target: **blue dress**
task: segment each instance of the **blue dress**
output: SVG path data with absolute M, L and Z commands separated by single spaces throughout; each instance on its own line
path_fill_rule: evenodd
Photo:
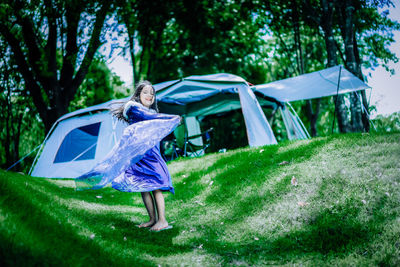
M 130 101 L 125 105 L 124 112 L 124 116 L 128 119 L 129 125 L 126 127 L 120 140 L 103 160 L 97 164 L 88 172 L 75 179 L 75 183 L 78 190 L 87 189 L 98 189 L 103 187 L 110 183 L 113 188 L 125 192 L 144 192 L 153 191 L 157 189 L 174 193 L 174 189 L 171 182 L 171 178 L 165 162 L 160 153 L 159 144 L 162 139 L 173 131 L 180 122 L 180 116 L 157 113 L 153 110 L 147 108 L 136 102 Z

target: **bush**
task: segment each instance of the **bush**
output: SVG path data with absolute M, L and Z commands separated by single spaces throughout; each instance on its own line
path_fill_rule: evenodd
M 375 130 L 378 132 L 399 132 L 400 130 L 400 112 L 396 112 L 389 115 L 379 115 L 374 119 L 372 121 L 373 126 L 371 127 L 371 131 Z

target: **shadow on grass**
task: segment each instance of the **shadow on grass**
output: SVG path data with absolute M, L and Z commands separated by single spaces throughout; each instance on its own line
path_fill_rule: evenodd
M 213 253 L 222 258 L 225 264 L 230 264 L 234 262 L 239 262 L 245 259 L 247 263 L 259 263 L 263 261 L 274 261 L 282 263 L 296 258 L 307 257 L 307 255 L 312 255 L 314 260 L 318 259 L 322 262 L 330 258 L 328 256 L 336 257 L 340 254 L 347 255 L 355 251 L 359 247 L 367 245 L 378 234 L 389 219 L 385 217 L 383 209 L 385 202 L 383 198 L 374 203 L 374 211 L 377 215 L 372 219 L 362 224 L 357 217 L 360 210 L 351 201 L 334 209 L 325 209 L 315 215 L 312 221 L 304 225 L 302 229 L 291 231 L 284 235 L 273 239 L 264 238 L 240 244 L 226 243 L 219 241 L 218 235 L 208 233 L 204 234 L 210 239 L 194 239 L 191 241 L 203 244 L 203 248 L 209 253 Z
M 205 207 L 198 207 L 205 210 L 209 204 L 220 206 L 228 205 L 234 203 L 234 206 L 228 214 L 221 215 L 220 221 L 225 222 L 232 220 L 236 222 L 264 208 L 260 203 L 267 203 L 272 204 L 278 201 L 288 192 L 292 189 L 290 182 L 291 178 L 296 173 L 290 173 L 278 181 L 271 181 L 271 188 L 262 195 L 258 192 L 259 187 L 272 177 L 276 177 L 276 173 L 285 171 L 285 167 L 278 164 L 284 161 L 292 163 L 306 161 L 318 152 L 321 147 L 328 141 L 324 140 L 316 140 L 311 143 L 304 144 L 285 152 L 279 152 L 279 146 L 270 146 L 249 151 L 239 152 L 229 156 L 224 157 L 218 160 L 210 167 L 206 169 L 194 172 L 182 182 L 176 185 L 176 190 L 177 194 L 175 199 L 188 202 L 203 191 L 208 185 L 200 182 L 203 176 L 212 172 L 217 169 L 222 170 L 216 176 L 212 178 L 213 182 L 211 192 L 206 198 L 205 202 Z M 245 196 L 238 197 L 242 189 L 248 187 L 255 188 L 250 193 Z M 228 165 L 233 167 L 228 169 L 224 168 Z M 262 149 L 262 153 L 258 152 Z M 183 214 L 187 213 L 183 210 Z M 181 194 L 178 192 L 185 192 Z
M 146 260 L 143 256 L 156 253 L 160 255 L 176 254 L 177 250 L 184 252 L 191 249 L 172 245 L 172 240 L 179 232 L 178 228 L 159 233 L 151 233 L 147 230 L 136 228 L 134 222 L 117 214 L 113 216 L 110 212 L 97 214 L 86 212 L 69 211 L 65 206 L 57 204 L 52 206 L 52 202 L 56 200 L 48 195 L 32 190 L 31 186 L 25 186 L 25 180 L 16 178 L 9 183 L 5 180 L 0 181 L 0 190 L 2 197 L 0 197 L 1 210 L 8 216 L 9 223 L 15 226 L 10 229 L 3 229 L 0 235 L 1 261 L 8 266 L 15 265 L 22 266 L 39 265 L 81 265 L 132 266 L 132 264 L 153 265 L 153 262 Z M 50 183 L 46 190 L 57 189 Z M 92 232 L 94 238 L 89 238 Z M 51 192 L 56 196 L 56 192 Z

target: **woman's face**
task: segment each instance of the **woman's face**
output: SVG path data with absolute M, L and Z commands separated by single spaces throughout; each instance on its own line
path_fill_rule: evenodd
M 148 85 L 146 85 L 142 90 L 140 94 L 140 101 L 142 104 L 144 106 L 148 108 L 154 103 L 155 98 L 154 96 L 154 92 L 152 87 Z

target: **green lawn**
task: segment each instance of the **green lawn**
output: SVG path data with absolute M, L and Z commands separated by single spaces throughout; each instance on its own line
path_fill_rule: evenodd
M 173 265 L 217 266 L 222 265 L 295 265 L 318 266 L 325 265 L 400 266 L 400 132 L 386 135 L 370 134 L 339 135 L 258 148 L 245 148 L 218 154 L 211 154 L 200 158 L 179 160 L 168 164 L 176 191 L 175 195 L 165 193 L 168 219 L 174 228 L 157 234 L 134 226 L 148 219 L 139 193 L 122 193 L 110 188 L 94 191 L 75 191 L 73 181 L 68 179 L 50 179 L 36 178 L 0 170 L 0 263 L 8 265 L 57 265 L 61 266 L 112 265 L 132 266 L 136 264 L 156 266 Z

